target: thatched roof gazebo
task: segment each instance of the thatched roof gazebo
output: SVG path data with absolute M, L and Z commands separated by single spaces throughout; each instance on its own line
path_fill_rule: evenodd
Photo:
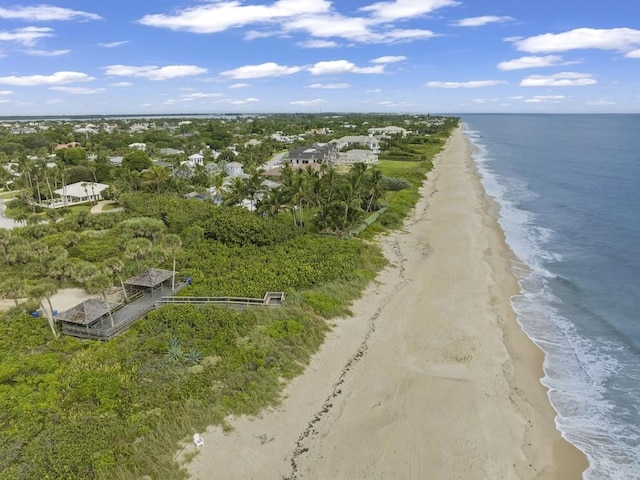
M 171 287 L 171 280 L 173 276 L 173 272 L 169 270 L 151 268 L 138 275 L 125 280 L 124 283 L 132 293 L 147 292 L 153 293 L 159 289 L 163 290 L 165 286 Z
M 111 322 L 108 314 L 122 304 L 116 303 L 106 303 L 97 299 L 89 299 L 67 310 L 56 315 L 53 319 L 62 323 L 62 330 L 64 334 L 86 338 L 93 338 L 92 331 L 105 330 L 111 328 Z

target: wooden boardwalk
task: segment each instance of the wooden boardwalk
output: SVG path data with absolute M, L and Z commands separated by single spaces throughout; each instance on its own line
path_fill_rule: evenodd
M 128 302 L 119 305 L 111 311 L 111 317 L 107 316 L 102 317 L 100 322 L 90 327 L 66 325 L 63 326 L 63 334 L 89 339 L 106 341 L 124 332 L 136 321 L 152 310 L 167 304 L 191 304 L 195 305 L 214 304 L 227 306 L 231 308 L 242 309 L 252 306 L 280 306 L 284 301 L 284 292 L 267 292 L 262 299 L 243 297 L 197 297 L 165 296 L 163 289 L 158 289 L 152 292 L 141 292 L 130 298 Z M 175 293 L 186 286 L 186 284 L 180 284 L 173 293 Z M 113 326 L 110 322 L 113 318 Z

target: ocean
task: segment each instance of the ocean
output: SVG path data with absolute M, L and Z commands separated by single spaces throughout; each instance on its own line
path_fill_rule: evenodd
M 501 208 L 500 222 L 510 246 L 516 255 L 532 269 L 520 283 L 522 294 L 512 299 L 519 323 L 530 338 L 544 350 L 545 358 L 543 384 L 548 387 L 550 400 L 557 413 L 556 424 L 563 436 L 587 455 L 590 465 L 583 478 L 587 480 L 638 480 L 640 474 L 640 115 L 567 115 L 463 114 L 465 133 L 475 147 L 474 158 L 487 193 L 497 201 Z

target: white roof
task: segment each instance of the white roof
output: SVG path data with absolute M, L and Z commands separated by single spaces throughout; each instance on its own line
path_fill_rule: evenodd
M 99 183 L 89 182 L 77 182 L 72 184 L 66 185 L 64 188 L 55 190 L 54 193 L 64 196 L 71 197 L 82 198 L 87 196 L 87 191 L 90 196 L 99 194 L 107 188 L 108 188 L 108 185 Z

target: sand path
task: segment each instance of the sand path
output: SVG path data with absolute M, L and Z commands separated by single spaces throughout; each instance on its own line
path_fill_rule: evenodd
M 422 191 L 423 197 L 403 230 L 383 239 L 383 249 L 392 264 L 353 306 L 354 317 L 339 320 L 305 373 L 289 384 L 282 406 L 266 410 L 258 420 L 243 417 L 230 420 L 235 430 L 227 435 L 213 426 L 203 436 L 206 444 L 187 468 L 196 479 L 473 479 L 578 479 L 586 466 L 586 458 L 561 438 L 554 425 L 555 412 L 550 407 L 544 387 L 540 384 L 542 355 L 518 327 L 508 299 L 518 291 L 513 269 L 520 267 L 508 248 L 494 217 L 487 213 L 496 208 L 487 201 L 470 157 L 470 146 L 459 128 L 451 137 Z

